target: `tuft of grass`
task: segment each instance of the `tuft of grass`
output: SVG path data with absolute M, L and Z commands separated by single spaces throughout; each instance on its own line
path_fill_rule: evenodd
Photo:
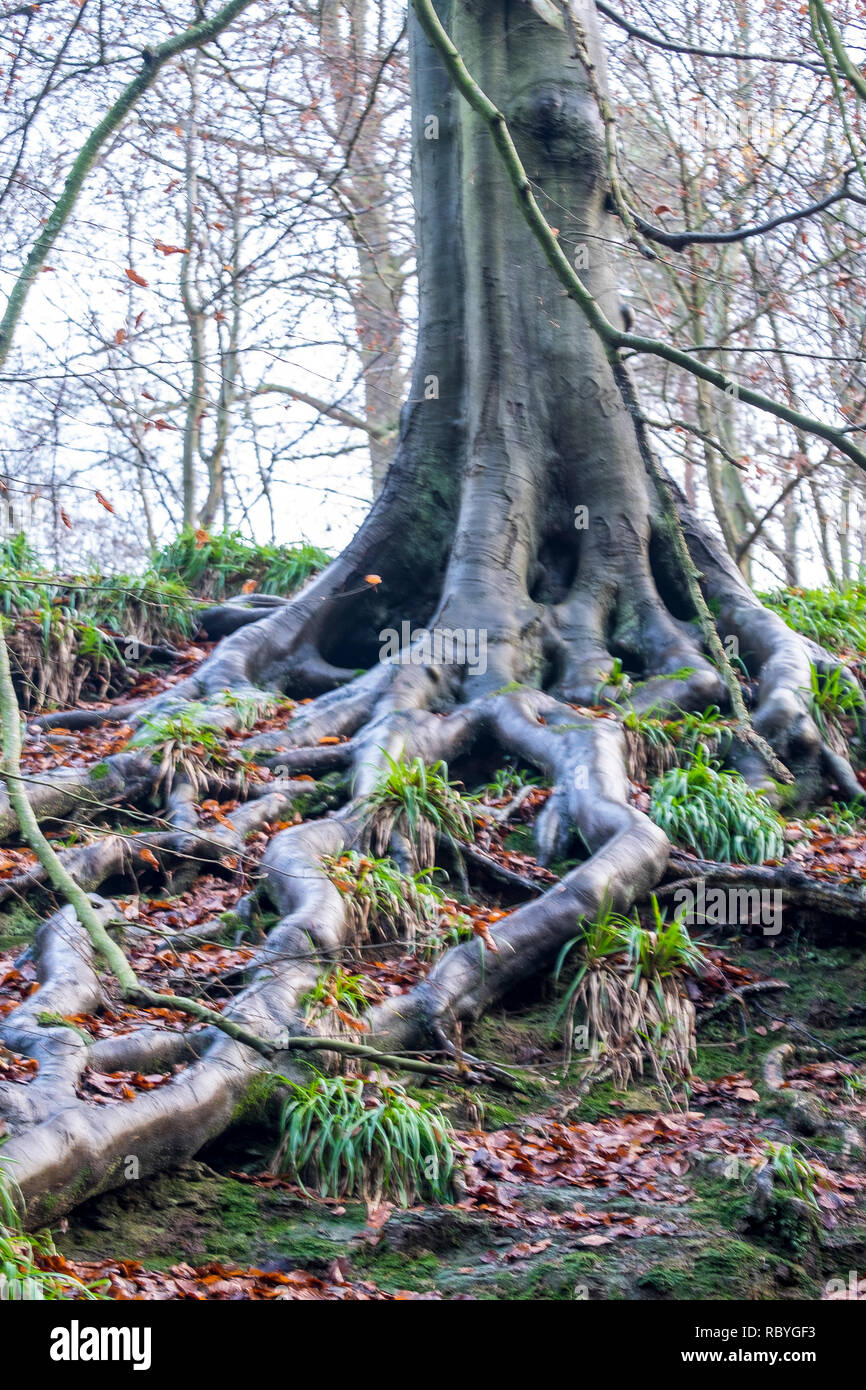
M 318 547 L 306 544 L 294 547 L 277 546 L 272 544 L 258 545 L 246 540 L 238 530 L 212 535 L 187 528 L 154 555 L 153 568 L 158 575 L 173 575 L 201 598 L 220 599 L 229 594 L 241 592 L 245 584 L 252 583 L 258 592 L 284 596 L 292 594 L 313 575 L 330 563 L 330 556 Z
M 300 997 L 299 1004 L 304 1011 L 304 1022 L 307 1027 L 339 1033 L 344 1030 L 341 1025 L 359 1032 L 365 1032 L 367 1027 L 362 1018 L 376 992 L 375 988 L 365 976 L 351 973 L 343 966 L 337 965 L 318 977 L 314 986 Z
M 141 575 L 60 575 L 43 571 L 24 534 L 0 542 L 0 600 L 5 616 L 15 619 L 26 618 L 37 623 L 46 644 L 57 625 L 98 630 L 103 637 L 134 639 L 147 644 L 171 643 L 191 637 L 196 627 L 196 602 L 183 583 L 150 570 Z
M 255 689 L 232 691 L 227 689 L 218 693 L 213 704 L 234 711 L 239 729 L 250 730 L 258 721 L 271 718 L 281 711 L 290 711 L 293 707 L 292 701 L 268 691 Z
M 371 820 L 371 840 L 375 854 L 382 855 L 395 831 L 406 838 L 413 847 L 420 868 L 434 866 L 436 843 L 440 837 L 453 844 L 474 839 L 474 824 L 471 810 L 458 785 L 449 781 L 447 765 L 440 760 L 428 767 L 419 756 L 408 762 L 395 760 L 382 748 L 386 764 L 374 787 L 365 799 L 365 809 Z
M 683 713 L 679 718 L 666 721 L 666 730 L 677 751 L 677 759 L 681 763 L 697 755 L 700 748 L 712 758 L 721 758 L 728 752 L 733 738 L 733 727 L 730 721 L 726 720 L 718 706 L 713 705 L 701 712 Z
M 866 585 L 860 581 L 846 585 L 840 589 L 816 589 L 786 588 L 759 595 L 763 604 L 773 610 L 794 630 L 810 638 L 828 650 L 839 653 L 854 652 L 866 655 Z
M 0 1298 L 25 1301 L 100 1300 L 108 1296 L 102 1292 L 107 1286 L 106 1280 L 87 1284 L 70 1274 L 44 1267 L 57 1255 L 50 1233 L 44 1232 L 34 1235 L 23 1231 L 11 1181 L 0 1165 Z
M 824 739 L 840 753 L 846 753 L 848 739 L 842 727 L 842 720 L 860 719 L 864 712 L 864 700 L 862 692 L 845 672 L 843 668 L 838 666 L 822 670 L 811 663 L 810 668 L 810 684 L 807 691 L 810 711 Z
M 345 898 L 358 939 L 370 939 L 371 935 L 385 941 L 404 939 L 411 950 L 418 933 L 437 926 L 443 909 L 443 894 L 429 882 L 432 869 L 424 869 L 413 875 L 404 874 L 392 859 L 385 857 L 376 859 L 364 856 L 355 851 L 348 851 L 337 858 L 327 857 L 323 860 L 324 871 Z
M 145 717 L 130 746 L 152 750 L 153 761 L 160 764 L 157 785 L 170 793 L 175 777 L 180 774 L 189 781 L 196 793 L 204 787 L 209 771 L 227 762 L 220 731 L 207 722 L 207 708 L 194 700 L 179 710 Z
M 181 582 L 150 572 L 138 576 L 112 575 L 67 576 L 45 572 L 24 533 L 0 541 L 0 611 L 10 622 L 9 645 L 13 661 L 16 690 L 25 710 L 52 704 L 74 704 L 83 695 L 101 698 L 124 688 L 138 671 L 135 643 L 172 646 L 191 637 L 197 627 L 196 602 Z
M 471 937 L 474 933 L 471 921 L 456 903 L 430 882 L 432 868 L 423 869 L 412 875 L 404 874 L 391 858 L 372 859 L 349 850 L 338 858 L 326 857 L 323 861 L 323 870 L 345 898 L 357 941 L 374 938 L 387 942 L 400 941 L 408 953 L 435 960 L 447 948 Z
M 39 562 L 38 557 L 25 532 L 21 531 L 9 536 L 0 537 L 0 566 L 7 567 L 14 570 L 24 571 L 36 568 Z
M 722 758 L 728 752 L 733 738 L 732 724 L 723 717 L 718 706 L 712 706 L 701 712 L 684 712 L 676 719 L 662 717 L 649 710 L 643 714 L 626 703 L 617 706 L 622 712 L 622 726 L 625 734 L 630 773 L 636 781 L 644 781 L 650 776 L 658 776 L 672 767 L 685 765 L 702 749 L 711 759 Z
M 814 831 L 828 832 L 838 836 L 863 835 L 866 830 L 866 822 L 863 803 L 859 801 L 853 806 L 846 803 L 833 802 L 828 809 L 815 815 L 807 822 L 806 829 L 810 834 Z
M 539 787 L 543 784 L 537 775 L 526 773 L 516 766 L 506 766 L 496 770 L 491 781 L 483 786 L 468 799 L 475 801 L 495 801 L 514 795 L 525 787 Z
M 280 1141 L 271 1166 L 273 1171 L 287 1174 L 305 1190 L 327 1197 L 359 1197 L 375 1204 L 385 1197 L 406 1207 L 419 1198 L 441 1202 L 450 1200 L 454 1159 L 449 1126 L 438 1108 L 411 1098 L 400 1084 L 384 1079 L 317 1076 L 305 1086 L 278 1077 L 290 1092 L 280 1115 Z
M 563 946 L 553 974 L 558 982 L 570 957 L 578 962 L 556 1016 L 564 1021 L 566 1052 L 570 1058 L 573 1049 L 576 1017 L 582 1017 L 591 1072 L 600 1065 L 622 1090 L 649 1065 L 657 1080 L 665 1087 L 672 1078 L 684 1079 L 689 1076 L 696 1048 L 694 1007 L 681 990 L 685 975 L 702 973 L 706 959 L 679 916 L 669 922 L 652 896 L 653 928 L 644 930 L 636 913 L 630 917 L 613 912 L 608 900 L 593 921 L 579 920 L 580 933 Z
M 772 1175 L 774 1187 L 780 1187 L 817 1210 L 818 1202 L 814 1190 L 819 1178 L 818 1170 L 790 1143 L 782 1143 L 766 1140 L 763 1146 L 763 1154 L 757 1165 L 759 1171 L 769 1168 Z
M 755 864 L 784 857 L 783 821 L 766 801 L 763 792 L 752 790 L 738 773 L 722 771 L 713 766 L 701 749 L 697 751 L 688 767 L 671 768 L 653 783 L 649 816 L 677 845 L 693 849 L 701 858 L 725 862 Z
M 632 688 L 632 681 L 625 669 L 621 658 L 614 657 L 609 672 L 599 671 L 600 682 L 596 687 L 593 699 L 596 706 L 601 705 L 605 700 L 612 701 L 612 696 L 607 692 L 614 691 L 620 691 L 626 696 Z

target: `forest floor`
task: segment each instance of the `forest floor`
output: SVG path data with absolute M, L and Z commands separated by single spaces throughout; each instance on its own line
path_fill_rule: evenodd
M 466 1051 L 508 1068 L 514 1085 L 411 1081 L 408 1094 L 439 1105 L 453 1126 L 457 1163 L 452 1203 L 409 1208 L 319 1197 L 268 1171 L 278 1138 L 273 1125 L 247 1121 L 180 1168 L 89 1200 L 55 1227 L 53 1267 L 101 1285 L 112 1298 L 487 1299 L 811 1299 L 866 1295 L 866 923 L 786 906 L 783 928 L 770 937 L 760 925 L 695 929 L 710 955 L 705 975 L 688 983 L 697 1012 L 697 1060 L 689 1085 L 669 1092 L 648 1081 L 618 1093 L 608 1079 L 584 1084 L 585 1056 L 566 1052 L 561 1015 L 562 985 L 542 978 L 462 1037 Z M 161 992 L 194 992 L 219 1009 L 240 986 L 265 920 L 242 932 L 230 916 L 220 937 L 189 948 L 169 945 L 163 935 L 228 913 L 255 878 L 255 863 L 283 822 L 256 831 L 241 862 L 223 863 L 183 890 L 163 886 L 115 896 L 125 914 L 149 930 L 128 951 L 140 978 Z M 0 1018 L 38 986 L 27 946 L 49 906 L 46 894 L 0 906 Z M 836 832 L 828 823 L 794 852 L 814 878 L 860 884 L 866 875 L 866 835 Z M 131 730 L 111 725 L 92 733 L 43 733 L 27 741 L 27 769 L 95 762 L 123 747 Z M 351 964 L 373 999 L 410 989 L 430 966 L 398 945 L 366 945 Z M 551 881 L 532 856 L 532 822 L 547 793 L 531 793 L 507 829 L 486 832 L 486 851 L 529 883 Z M 172 1010 L 139 1010 L 117 1003 L 109 979 L 100 1013 L 64 1020 L 93 1038 L 129 1031 L 146 1012 L 150 1023 L 181 1030 L 200 1026 Z M 142 1090 L 169 1083 L 178 1065 L 155 1074 L 85 1072 L 79 1093 L 95 1105 L 124 1105 Z M 487 879 L 461 904 L 481 936 L 521 899 L 519 889 Z M 768 1145 L 793 1145 L 813 1176 L 807 1194 L 762 1173 Z M 167 675 L 144 678 L 138 694 L 150 694 L 186 673 L 204 653 L 195 648 Z M 0 885 L 33 863 L 28 850 L 0 849 Z M 32 1065 L 0 1050 L 0 1077 L 27 1085 Z M 57 846 L 84 842 L 99 830 L 86 826 L 53 831 Z M 234 803 L 203 802 L 204 817 L 230 817 Z M 291 716 L 285 712 L 254 725 L 258 733 Z M 781 1044 L 793 1045 L 780 1070 L 776 1060 Z M 647 787 L 634 785 L 636 805 L 647 798 Z
M 510 1066 L 525 1085 L 520 1093 L 484 1086 L 449 1094 L 439 1085 L 414 1090 L 428 1100 L 432 1090 L 457 1129 L 461 1158 L 458 1200 L 452 1205 L 395 1209 L 318 1198 L 267 1172 L 275 1138 L 264 1129 L 239 1130 L 178 1171 L 88 1201 L 55 1234 L 59 1251 L 85 1278 L 109 1278 L 116 1297 L 278 1297 L 375 1297 L 378 1293 L 485 1299 L 817 1299 L 850 1290 L 866 1267 L 866 1164 L 839 1133 L 801 1133 L 846 1120 L 863 1131 L 866 1093 L 850 1083 L 856 1068 L 838 1058 L 866 1047 L 866 955 L 854 945 L 817 948 L 803 936 L 773 950 L 748 939 L 725 942 L 725 959 L 756 978 L 773 978 L 788 988 L 738 1001 L 731 996 L 699 1013 L 699 1054 L 690 1096 L 681 1110 L 665 1107 L 649 1087 L 617 1094 L 607 1082 L 580 1097 L 552 1030 L 552 991 L 487 1019 L 467 1045 Z M 817 1209 L 784 1192 L 763 1193 L 748 1160 L 765 1140 L 795 1143 L 821 1174 Z M 792 1122 L 786 1094 L 767 1089 L 763 1061 L 780 1040 L 793 1041 L 799 1051 L 786 1088 L 812 1098 L 815 1123 Z

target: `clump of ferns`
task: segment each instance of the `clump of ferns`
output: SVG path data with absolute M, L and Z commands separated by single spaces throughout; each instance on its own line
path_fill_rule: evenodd
M 288 1176 L 306 1192 L 324 1197 L 359 1198 L 375 1206 L 385 1198 L 407 1208 L 419 1199 L 446 1202 L 451 1200 L 454 1159 L 450 1128 L 438 1108 L 410 1097 L 401 1085 L 384 1077 L 316 1077 L 305 1085 L 277 1078 L 290 1089 L 280 1115 L 280 1141 L 271 1164 L 272 1171 Z
M 688 766 L 671 768 L 652 784 L 649 816 L 675 844 L 694 851 L 703 859 L 735 863 L 758 864 L 783 858 L 785 852 L 784 823 L 766 799 L 764 792 L 750 788 L 740 774 L 716 768 L 702 748 L 698 746 Z
M 664 718 L 649 711 L 643 714 L 632 707 L 620 706 L 623 711 L 621 722 L 624 733 L 629 774 L 635 781 L 642 782 L 661 775 L 673 767 L 685 765 L 701 750 L 711 759 L 722 759 L 729 750 L 733 737 L 733 725 L 723 717 L 719 707 L 714 705 L 699 713 L 683 713 L 676 719 Z
M 364 801 L 364 809 L 369 821 L 371 846 L 375 855 L 383 855 L 395 833 L 411 845 L 417 866 L 422 869 L 434 867 L 437 842 L 443 839 L 456 849 L 459 842 L 474 839 L 474 825 L 472 812 L 458 785 L 449 780 L 447 764 L 440 760 L 428 767 L 419 756 L 408 762 L 392 758 L 385 750 L 381 750 L 386 761 L 384 769 Z
M 652 896 L 653 928 L 644 930 L 636 913 L 630 917 L 615 913 L 607 902 L 593 921 L 580 920 L 580 933 L 563 947 L 555 966 L 555 979 L 559 981 L 568 962 L 578 962 L 556 1016 L 563 1021 L 566 1058 L 569 1062 L 575 1048 L 576 1022 L 581 1026 L 581 1042 L 587 1052 L 588 1077 L 602 1070 L 622 1090 L 648 1069 L 668 1093 L 672 1082 L 685 1080 L 691 1073 L 696 1048 L 695 1009 L 682 988 L 687 975 L 701 974 L 705 964 L 704 952 L 692 939 L 680 915 L 668 921 Z

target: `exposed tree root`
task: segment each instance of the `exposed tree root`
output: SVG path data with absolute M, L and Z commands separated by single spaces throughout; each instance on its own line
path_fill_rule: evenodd
M 509 914 L 491 931 L 495 950 L 479 938 L 449 950 L 415 989 L 371 1008 L 364 1045 L 396 1054 L 414 1049 L 454 1053 L 457 1024 L 475 1019 L 527 977 L 550 966 L 583 917 L 593 917 L 607 899 L 622 911 L 660 882 L 670 849 L 664 834 L 630 804 L 623 733 L 617 720 L 588 718 L 554 695 L 526 686 L 498 691 L 459 669 L 387 662 L 302 706 L 285 727 L 247 740 L 257 759 L 283 771 L 352 769 L 353 797 L 337 815 L 277 833 L 263 858 L 259 891 L 281 915 L 251 964 L 248 983 L 224 1015 L 274 1049 L 269 1056 L 207 1025 L 177 1035 L 147 1025 L 121 1037 L 85 1043 L 74 1031 L 41 1020 L 96 1009 L 103 998 L 91 947 L 69 908 L 46 922 L 35 945 L 41 989 L 5 1019 L 0 1034 L 4 1044 L 39 1061 L 40 1069 L 31 1084 L 0 1087 L 0 1109 L 12 1136 L 4 1149 L 33 1223 L 55 1216 L 83 1197 L 190 1156 L 239 1117 L 261 1072 L 297 1068 L 298 1049 L 282 1057 L 280 1041 L 306 1032 L 299 1002 L 328 963 L 341 960 L 353 937 L 343 900 L 320 868 L 321 858 L 367 842 L 372 829 L 364 803 L 389 757 L 430 762 L 498 750 L 537 768 L 553 789 L 535 825 L 539 860 L 549 862 L 578 848 L 590 856 L 547 892 Z M 248 831 L 287 812 L 310 783 L 289 781 L 262 787 L 223 824 L 201 828 L 193 787 L 176 782 L 164 814 L 165 829 L 132 837 L 111 834 L 63 854 L 64 863 L 89 893 L 112 882 L 166 875 L 239 853 Z M 29 792 L 40 817 L 74 816 L 155 791 L 154 763 L 131 751 L 106 759 L 95 796 L 92 770 L 39 775 Z M 807 654 L 802 641 L 740 593 L 738 584 L 720 617 L 747 642 L 760 688 L 779 679 L 796 707 L 801 735 L 809 724 L 797 686 Z M 228 638 L 194 680 L 196 696 L 224 689 L 227 672 L 236 671 L 242 691 L 265 669 L 252 638 L 276 661 L 290 618 L 296 635 L 304 623 L 288 608 Z M 647 680 L 638 692 L 653 708 L 674 713 L 721 696 L 719 681 L 687 626 L 668 619 L 663 631 L 681 634 L 663 662 L 694 660 L 690 673 Z M 153 1070 L 187 1063 L 169 1083 L 122 1105 L 99 1108 L 75 1094 L 84 1068 Z M 732 871 L 738 882 L 785 879 L 823 906 L 822 885 L 793 883 L 794 870 Z M 413 848 L 395 827 L 388 847 L 398 862 L 413 867 Z M 768 734 L 778 738 L 778 698 L 760 698 Z M 42 879 L 37 869 L 10 883 L 7 891 L 30 892 Z M 830 766 L 825 750 L 807 738 L 809 768 Z M 577 666 L 571 664 L 568 694 L 587 694 L 586 666 L 583 685 L 575 685 Z M 524 627 L 504 642 L 503 655 L 527 640 Z M 97 899 L 104 920 L 118 919 L 117 910 Z M 3 825 L 8 836 L 16 827 L 11 810 Z M 719 866 L 693 866 L 719 879 Z M 322 737 L 342 737 L 342 743 L 321 746 Z M 510 656 L 498 673 L 516 669 Z M 213 711 L 225 728 L 226 710 Z
M 862 885 L 822 881 L 811 876 L 794 864 L 782 864 L 778 866 L 725 864 L 701 860 L 676 850 L 671 853 L 671 865 L 679 875 L 677 880 L 657 889 L 659 899 L 669 898 L 681 887 L 693 885 L 698 879 L 717 886 L 780 890 L 786 905 L 809 908 L 828 917 L 846 917 L 859 924 L 861 931 L 866 925 L 866 891 Z
M 263 690 L 309 699 L 282 728 L 250 736 L 245 748 L 278 775 L 277 789 L 241 784 L 238 771 L 204 767 L 195 787 L 180 774 L 169 792 L 150 751 L 135 744 L 92 768 L 30 776 L 27 796 L 39 821 L 92 820 L 108 806 L 145 807 L 160 817 L 153 834 L 108 837 L 64 854 L 63 864 L 88 893 L 165 878 L 242 853 L 245 833 L 297 801 L 296 777 L 335 771 L 353 782 L 344 807 L 274 835 L 261 862 L 257 890 L 279 914 L 224 1016 L 256 1039 L 255 1047 L 208 1025 L 168 1039 L 152 1026 L 94 1044 L 39 1018 L 94 1008 L 102 992 L 87 934 L 67 908 L 48 919 L 35 946 L 41 988 L 2 1022 L 0 1039 L 41 1062 L 35 1081 L 0 1088 L 0 1107 L 12 1136 L 3 1150 L 33 1223 L 55 1217 L 88 1195 L 186 1159 L 239 1118 L 264 1070 L 297 1068 L 302 1045 L 281 1055 L 290 1038 L 304 1035 L 302 997 L 353 945 L 351 914 L 321 865 L 324 857 L 375 844 L 411 871 L 436 852 L 429 828 L 413 839 L 404 818 L 371 815 L 369 798 L 390 758 L 491 766 L 507 754 L 538 769 L 553 789 L 534 827 L 542 864 L 576 851 L 588 857 L 548 890 L 499 921 L 490 933 L 447 951 L 420 985 L 369 1010 L 364 1048 L 459 1052 L 456 1025 L 475 1018 L 532 974 L 550 967 L 562 945 L 608 900 L 622 912 L 657 885 L 668 865 L 668 839 L 631 801 L 619 718 L 591 718 L 581 709 L 622 699 L 663 716 L 732 703 L 742 736 L 728 755 L 750 780 L 769 786 L 788 768 L 803 799 L 861 795 L 851 763 L 824 739 L 809 709 L 810 664 L 839 664 L 766 611 L 673 491 L 671 504 L 641 441 L 628 381 L 552 276 L 531 234 L 513 210 L 513 189 L 483 128 L 453 93 L 449 79 L 413 19 L 411 40 L 417 111 L 440 113 L 439 140 L 416 139 L 417 203 L 422 231 L 419 354 L 395 463 L 366 521 L 342 554 L 291 602 L 229 603 L 206 617 L 210 632 L 228 633 L 195 673 L 150 701 L 39 716 L 37 728 L 90 728 L 202 703 L 214 730 L 235 729 L 238 717 L 219 697 Z M 608 246 L 604 147 L 593 100 L 567 37 L 528 8 L 454 6 L 449 18 L 492 100 L 506 107 L 544 208 L 566 212 L 571 240 L 593 246 L 585 287 L 609 319 L 620 299 Z M 120 1105 L 97 1107 L 75 1094 L 84 1067 L 132 1062 L 143 1070 L 189 1061 L 169 1082 Z M 196 797 L 229 783 L 244 803 L 220 829 L 200 825 Z M 747 676 L 740 697 L 719 652 L 733 641 Z M 0 838 L 19 830 L 14 810 L 0 799 Z M 41 882 L 37 870 L 13 883 L 12 891 L 31 892 Z M 591 50 L 599 50 L 590 6 L 581 6 Z M 383 660 L 383 633 L 398 633 L 399 654 Z M 430 650 L 430 633 L 448 640 L 451 657 Z M 120 915 L 108 903 L 96 902 L 102 923 Z M 676 504 L 687 556 L 671 528 Z

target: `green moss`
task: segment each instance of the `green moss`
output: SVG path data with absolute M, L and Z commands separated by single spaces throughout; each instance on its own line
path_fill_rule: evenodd
M 601 1272 L 601 1261 L 594 1251 L 578 1251 L 537 1260 L 528 1265 L 522 1263 L 512 1271 L 496 1270 L 488 1283 L 473 1286 L 473 1296 L 483 1301 L 506 1299 L 517 1301 L 574 1301 L 598 1296 L 613 1297 Z
M 748 1233 L 755 1239 L 784 1254 L 791 1255 L 804 1262 L 811 1264 L 820 1244 L 821 1234 L 820 1222 L 816 1213 L 808 1204 L 777 1188 L 766 1202 L 750 1216 L 747 1222 Z
M 490 1130 L 498 1130 L 519 1123 L 520 1116 L 515 1110 L 500 1104 L 491 1103 L 484 1106 L 484 1126 Z
M 100 781 L 105 779 L 109 773 L 109 767 L 107 762 L 103 761 L 94 765 L 90 772 L 90 779 L 94 781 Z
M 769 1295 L 772 1289 L 771 1256 L 742 1240 L 721 1238 L 718 1244 L 696 1249 L 685 1248 L 676 1258 L 661 1262 L 648 1269 L 638 1280 L 639 1287 L 655 1291 L 660 1296 L 675 1299 L 703 1299 L 723 1301 L 762 1298 Z
M 730 1232 L 742 1232 L 748 1217 L 752 1199 L 744 1184 L 738 1179 L 725 1177 L 707 1172 L 704 1166 L 693 1168 L 690 1178 L 698 1199 L 692 1208 L 695 1218 L 708 1224 L 717 1225 Z
M 533 853 L 535 848 L 534 833 L 531 826 L 520 826 L 511 831 L 506 835 L 504 843 L 506 848 L 524 853 Z
M 220 934 L 219 940 L 225 944 L 232 944 L 238 933 L 245 935 L 249 930 L 249 924 L 235 911 L 229 910 L 218 915 L 224 929 Z
M 303 819 L 307 819 L 323 815 L 327 811 L 338 807 L 345 801 L 348 788 L 348 782 L 345 774 L 341 772 L 332 772 L 318 779 L 311 787 L 309 793 L 303 793 L 293 799 L 293 806 Z
M 397 1290 L 428 1291 L 436 1287 L 440 1263 L 433 1251 L 423 1251 L 409 1256 L 403 1251 L 390 1249 L 386 1246 L 368 1246 L 354 1252 L 352 1258 L 352 1268 L 372 1280 L 383 1289 L 392 1292 Z
M 278 1078 L 266 1073 L 259 1073 L 252 1078 L 243 1097 L 235 1107 L 232 1116 L 232 1127 L 244 1123 L 253 1123 L 265 1121 L 272 1107 L 275 1093 L 279 1085 Z
M 25 903 L 12 900 L 5 907 L 0 916 L 0 950 L 18 947 L 33 940 L 42 919 Z
M 578 1106 L 572 1113 L 572 1119 L 581 1122 L 587 1121 L 591 1122 L 617 1113 L 621 1114 L 623 1109 L 623 1093 L 616 1091 L 612 1083 L 606 1080 L 595 1084 L 581 1099 Z
M 71 1218 L 68 1231 L 58 1237 L 58 1246 L 65 1255 L 81 1258 L 123 1257 L 136 1259 L 154 1269 L 165 1269 L 183 1261 L 202 1263 L 214 1258 L 252 1268 L 277 1256 L 294 1267 L 323 1272 L 336 1256 L 347 1251 L 348 1244 L 364 1227 L 365 1211 L 357 1205 L 348 1207 L 344 1218 L 335 1218 L 328 1210 L 284 1192 L 223 1178 L 199 1163 L 191 1163 L 154 1179 L 127 1183 L 112 1192 L 84 1203 Z M 46 1203 L 45 1220 L 51 1219 Z
M 75 1034 L 87 1044 L 93 1042 L 90 1034 L 73 1022 L 65 1018 L 60 1014 L 43 1011 L 37 1015 L 37 1021 L 40 1026 L 49 1027 L 54 1026 L 65 1027 Z

